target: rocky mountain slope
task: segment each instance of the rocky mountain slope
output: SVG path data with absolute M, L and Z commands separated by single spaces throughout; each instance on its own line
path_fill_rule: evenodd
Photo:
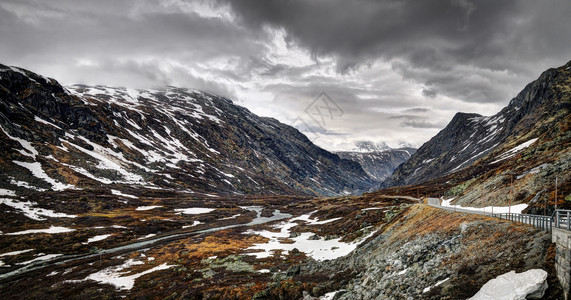
M 458 113 L 446 127 L 417 151 L 408 161 L 397 169 L 392 176 L 383 183 L 384 187 L 415 184 L 446 175 L 470 166 L 479 159 L 483 159 L 489 156 L 495 160 L 503 160 L 499 155 L 505 154 L 503 159 L 512 157 L 519 152 L 539 140 L 538 144 L 547 139 L 566 134 L 565 127 L 568 123 L 569 109 L 569 85 L 570 63 L 559 68 L 546 70 L 536 81 L 529 84 L 514 98 L 510 102 L 508 106 L 495 115 L 487 117 L 476 114 Z
M 172 87 L 159 90 L 137 90 L 99 86 L 76 85 L 64 88 L 54 80 L 23 69 L 0 65 L 0 150 L 0 188 L 10 192 L 24 193 L 36 191 L 130 186 L 183 191 L 200 194 L 210 193 L 231 194 L 291 194 L 332 195 L 357 193 L 370 189 L 374 183 L 357 163 L 343 159 L 314 145 L 296 129 L 269 118 L 259 117 L 226 99 L 204 92 Z
M 384 187 L 417 184 L 407 188 L 394 188 L 393 190 L 410 190 L 411 194 L 417 194 L 419 189 L 426 195 L 456 197 L 456 203 L 480 206 L 499 205 L 507 205 L 511 203 L 530 203 L 529 213 L 545 213 L 544 208 L 551 212 L 556 203 L 560 208 L 571 201 L 570 189 L 571 171 L 571 117 L 571 62 L 561 67 L 547 70 L 535 81 L 527 85 L 507 106 L 494 116 L 484 117 L 474 114 L 459 113 L 446 128 L 424 145 L 405 163 L 395 170 L 394 174 L 383 183 Z M 557 199 L 554 194 L 556 177 L 559 191 Z
M 416 148 L 406 148 L 390 149 L 391 148 L 383 150 L 367 151 L 355 151 L 335 152 L 342 158 L 358 162 L 368 175 L 380 182 L 381 182 L 390 176 L 397 167 L 408 159 L 416 152 Z

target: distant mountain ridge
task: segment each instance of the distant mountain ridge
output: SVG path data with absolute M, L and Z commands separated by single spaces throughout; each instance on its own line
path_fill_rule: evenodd
M 380 182 L 381 182 L 391 175 L 396 168 L 411 157 L 411 155 L 415 153 L 417 149 L 408 147 L 404 148 L 393 149 L 388 146 L 382 150 L 375 150 L 366 152 L 363 148 L 359 149 L 362 151 L 349 151 L 335 152 L 342 158 L 352 160 L 358 162 L 368 175 Z M 375 147 L 367 149 L 379 149 Z
M 0 65 L 0 146 L 2 153 L 0 160 L 0 188 L 26 193 L 36 191 L 71 188 L 76 189 L 124 185 L 160 189 L 170 189 L 200 194 L 216 193 L 225 194 L 282 194 L 341 195 L 366 191 L 375 185 L 375 181 L 366 174 L 358 163 L 347 160 L 316 146 L 297 130 L 274 119 L 259 117 L 226 99 L 206 92 L 173 87 L 157 90 L 138 90 L 100 86 L 75 85 L 64 88 L 56 81 L 23 69 Z

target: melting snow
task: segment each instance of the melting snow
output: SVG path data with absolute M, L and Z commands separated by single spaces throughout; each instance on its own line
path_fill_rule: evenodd
M 114 195 L 125 197 L 137 199 L 139 198 L 136 196 L 122 193 L 121 191 L 112 189 L 111 192 Z
M 103 240 L 113 235 L 111 234 L 105 234 L 103 235 L 99 235 L 92 237 L 87 240 L 87 242 L 83 242 L 82 244 L 87 244 Z
M 124 270 L 131 267 L 136 265 L 140 265 L 145 264 L 140 261 L 136 261 L 133 259 L 128 259 L 123 265 L 112 267 L 107 268 L 96 273 L 89 275 L 85 280 L 93 280 L 105 284 L 109 284 L 113 285 L 117 288 L 123 290 L 129 290 L 133 288 L 136 279 L 142 276 L 156 271 L 168 269 L 168 268 L 173 267 L 164 263 L 158 266 L 152 268 L 143 272 L 127 276 L 122 276 L 130 272 Z
M 69 184 L 64 184 L 59 182 L 48 176 L 42 168 L 41 163 L 37 162 L 32 163 L 17 161 L 12 162 L 27 169 L 36 177 L 44 180 L 52 185 L 52 189 L 56 191 L 60 191 L 62 190 L 74 188 L 74 186 Z
M 0 203 L 21 210 L 25 216 L 31 219 L 38 220 L 46 220 L 40 216 L 48 217 L 61 218 L 73 218 L 78 217 L 75 215 L 70 215 L 63 213 L 57 213 L 52 210 L 42 208 L 32 207 L 37 204 L 33 202 L 18 201 L 13 199 L 4 198 L 0 198 Z
M 215 210 L 216 209 L 210 208 L 183 208 L 179 209 L 175 209 L 176 212 L 180 212 L 184 214 L 201 214 L 208 213 Z
M 295 221 L 305 221 L 311 224 L 324 224 L 338 220 L 338 218 L 323 221 L 311 220 L 309 213 L 279 224 L 273 227 L 280 229 L 280 232 L 272 232 L 267 230 L 257 231 L 250 230 L 246 233 L 260 235 L 269 239 L 269 242 L 264 244 L 255 244 L 247 249 L 254 250 L 263 250 L 262 252 L 248 253 L 246 254 L 255 256 L 258 258 L 263 258 L 271 256 L 271 250 L 279 250 L 290 251 L 296 248 L 316 260 L 320 261 L 333 259 L 347 255 L 361 243 L 357 242 L 348 243 L 340 242 L 340 238 L 328 240 L 321 238 L 314 240 L 308 239 L 316 234 L 309 232 L 305 232 L 296 237 L 290 237 L 290 229 L 298 225 Z M 287 245 L 279 241 L 287 238 L 295 242 Z M 374 234 L 373 232 L 360 240 L 363 241 Z
M 93 151 L 84 148 L 69 141 L 65 141 L 80 151 L 94 158 L 99 161 L 98 168 L 103 169 L 108 169 L 115 170 L 122 175 L 125 180 L 130 183 L 136 183 L 144 181 L 142 176 L 132 173 L 128 171 L 122 167 L 121 163 L 127 163 L 125 159 L 122 154 L 118 154 L 109 149 L 97 144 L 90 141 L 84 137 L 78 136 L 82 140 L 92 146 L 94 149 Z M 67 133 L 65 137 L 71 138 L 75 138 Z
M 536 141 L 538 140 L 538 138 L 534 138 L 534 139 L 529 140 L 513 148 L 498 156 L 496 161 L 492 162 L 492 164 L 509 158 L 514 156 L 515 155 L 520 151 L 528 147 Z
M 151 206 L 141 206 L 136 208 L 135 210 L 138 211 L 142 211 L 151 210 L 157 208 L 164 207 L 162 206 L 155 205 Z
M 336 291 L 330 292 L 325 294 L 318 299 L 322 300 L 333 300 L 335 296 L 338 292 L 345 291 L 347 290 L 338 290 L 340 291 Z
M 436 287 L 444 283 L 450 279 L 451 278 L 447 278 L 438 282 L 434 285 L 423 289 L 423 293 L 427 293 L 428 292 L 434 287 Z
M 192 225 L 185 225 L 182 227 L 183 229 L 192 227 L 203 223 L 199 221 L 194 221 Z
M 1 126 L 0 128 L 9 138 L 18 142 L 26 151 L 22 150 L 18 150 L 21 154 L 27 156 L 31 157 L 35 157 L 38 153 L 36 149 L 31 145 L 31 143 L 23 139 L 16 137 L 12 136 L 5 131 Z
M 0 257 L 8 256 L 12 256 L 21 254 L 33 251 L 34 249 L 25 249 L 27 250 L 22 250 L 9 252 L 1 254 L 0 253 Z
M 75 231 L 75 229 L 68 228 L 64 227 L 54 226 L 52 225 L 50 228 L 46 229 L 32 229 L 18 232 L 6 233 L 4 234 L 7 235 L 20 235 L 36 233 L 46 233 L 50 234 L 63 233 Z
M 241 214 L 238 214 L 228 217 L 220 219 L 221 220 L 226 220 L 235 219 L 240 216 L 241 216 Z
M 50 122 L 40 118 L 37 115 L 36 117 L 35 115 L 34 120 L 37 122 L 52 126 L 53 127 L 54 127 L 61 130 L 62 128 Z
M 142 237 L 139 237 L 138 240 L 140 240 L 150 238 L 156 236 L 156 234 L 152 233 L 150 234 L 148 234 Z
M 1 189 L 0 187 L 0 196 L 15 196 L 15 191 L 5 189 Z
M 493 208 L 493 213 L 507 213 L 511 212 L 512 213 L 521 214 L 524 209 L 529 205 L 525 204 L 520 204 L 509 206 L 488 206 L 480 208 L 470 207 L 466 207 L 458 205 L 451 205 L 450 202 L 455 198 L 452 198 L 447 200 L 443 200 L 441 206 L 452 207 L 464 210 L 468 210 L 482 212 L 487 212 L 491 213 Z

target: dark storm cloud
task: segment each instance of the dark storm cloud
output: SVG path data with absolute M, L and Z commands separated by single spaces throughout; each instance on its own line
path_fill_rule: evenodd
M 437 92 L 435 90 L 431 89 L 423 89 L 422 92 L 423 96 L 424 96 L 428 98 L 435 98 L 437 96 Z
M 175 84 L 204 89 L 227 96 L 236 96 L 224 84 L 224 80 L 247 81 L 253 69 L 268 68 L 259 58 L 266 46 L 258 41 L 262 33 L 253 33 L 219 18 L 205 18 L 193 13 L 174 8 L 146 11 L 144 1 L 111 1 L 107 3 L 99 1 L 51 1 L 46 4 L 36 1 L 26 0 L 21 1 L 8 1 L 0 3 L 0 34 L 3 40 L 10 43 L 0 43 L 0 60 L 6 63 L 30 68 L 68 82 L 90 82 L 141 87 Z M 202 62 L 221 59 L 219 64 L 206 64 Z M 64 64 L 67 69 L 60 74 L 56 71 Z M 233 60 L 232 66 L 227 65 L 229 60 Z
M 488 115 L 496 112 L 544 69 L 561 65 L 571 58 L 571 25 L 568 17 L 571 13 L 571 3 L 567 0 L 532 1 L 450 0 L 357 0 L 353 1 L 331 0 L 92 0 L 1 0 L 0 8 L 0 63 L 27 68 L 66 83 L 100 84 L 141 88 L 169 85 L 201 89 L 231 98 L 256 113 L 277 118 L 282 122 L 311 121 L 304 111 L 314 98 L 325 91 L 344 112 L 342 118 L 328 121 L 325 127 L 313 131 L 328 149 L 351 148 L 355 140 L 385 141 L 392 145 L 410 143 L 419 146 L 448 122 L 457 111 L 469 111 Z
M 425 113 L 430 112 L 430 109 L 421 107 L 417 108 L 413 108 L 409 109 L 403 111 L 403 113 Z
M 516 88 L 538 75 L 537 70 L 563 64 L 571 57 L 571 27 L 567 20 L 571 12 L 571 6 L 567 0 L 539 1 L 481 1 L 459 0 L 404 1 L 388 0 L 382 1 L 364 0 L 347 2 L 342 0 L 320 1 L 307 1 L 297 0 L 283 1 L 227 0 L 243 22 L 252 28 L 260 28 L 265 25 L 283 28 L 287 31 L 289 39 L 296 41 L 311 50 L 314 56 L 333 54 L 337 56 L 337 69 L 342 72 L 367 65 L 369 61 L 380 58 L 397 64 L 395 69 L 405 77 L 435 87 L 440 93 L 472 102 L 491 102 L 506 101 L 505 97 L 513 96 L 515 89 L 508 93 L 507 89 Z M 471 76 L 473 72 L 479 73 L 484 78 Z M 492 84 L 501 86 L 490 90 Z M 505 72 L 502 77 L 494 72 Z

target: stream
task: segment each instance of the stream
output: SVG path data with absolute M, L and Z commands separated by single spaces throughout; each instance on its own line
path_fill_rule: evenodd
M 271 217 L 261 217 L 263 207 L 259 206 L 243 206 L 242 209 L 256 212 L 257 216 L 251 222 L 244 224 L 237 224 L 217 227 L 196 231 L 184 233 L 180 233 L 163 236 L 108 249 L 104 249 L 92 254 L 85 254 L 58 256 L 51 259 L 28 264 L 20 268 L 0 275 L 0 281 L 11 277 L 47 267 L 54 264 L 59 265 L 82 259 L 98 258 L 103 255 L 112 254 L 127 251 L 132 251 L 146 248 L 167 240 L 173 241 L 178 239 L 200 234 L 214 232 L 226 229 L 247 226 L 252 226 L 290 218 L 292 215 L 275 210 Z

